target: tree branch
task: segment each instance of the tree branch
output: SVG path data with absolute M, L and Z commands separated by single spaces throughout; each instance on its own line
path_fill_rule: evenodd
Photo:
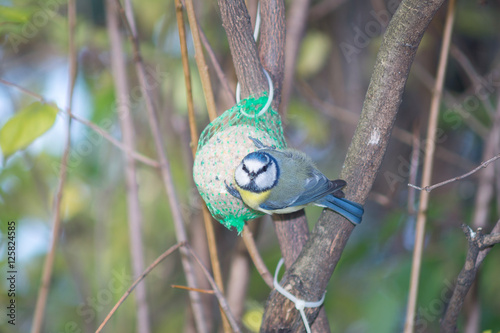
M 282 115 L 286 115 L 288 111 L 288 105 L 291 93 L 293 89 L 293 84 L 295 75 L 295 71 L 298 53 L 306 25 L 309 8 L 310 0 L 299 0 L 291 3 L 289 14 L 287 21 L 286 46 L 284 76 L 282 98 L 280 108 L 280 112 Z
M 400 5 L 388 27 L 376 61 L 373 75 L 366 96 L 360 121 L 348 152 L 341 178 L 345 179 L 349 185 L 345 192 L 347 197 L 358 202 L 364 202 L 374 182 L 384 155 L 411 65 L 424 32 L 433 17 L 444 1 L 440 0 L 422 2 L 418 0 L 405 0 Z M 282 287 L 291 288 L 293 294 L 305 300 L 315 300 L 320 299 L 335 268 L 354 226 L 339 215 L 329 210 L 324 210 L 308 241 L 296 262 L 285 274 L 281 282 Z M 298 311 L 294 310 L 294 305 L 274 290 L 269 297 L 261 331 L 270 332 L 285 329 L 294 332 L 304 330 Z M 310 322 L 317 316 L 319 309 L 307 309 L 306 313 Z
M 486 168 L 489 164 L 500 158 L 500 154 L 498 154 L 493 157 L 483 162 L 477 167 L 470 171 L 460 176 L 455 177 L 436 184 L 428 186 L 421 187 L 414 185 L 410 183 L 407 185 L 415 189 L 422 191 L 430 192 L 434 189 L 448 184 L 465 178 L 477 172 L 482 169 Z
M 159 264 L 166 258 L 180 247 L 186 243 L 177 243 L 171 247 L 162 254 L 151 264 L 145 269 L 140 276 L 136 278 L 136 279 L 132 284 L 113 307 L 98 328 L 95 333 L 100 333 L 104 327 L 119 307 L 133 291 L 140 282 Z
M 183 7 L 180 0 L 175 0 L 176 12 L 181 50 L 181 55 L 185 81 L 189 124 L 191 141 L 190 145 L 193 158 L 196 156 L 197 144 L 199 138 L 196 123 L 190 73 L 188 54 L 184 21 L 183 16 Z M 199 40 L 198 27 L 193 6 L 192 1 L 186 0 L 186 8 L 188 8 L 188 15 L 193 33 L 193 39 L 198 41 L 195 44 L 196 60 L 202 83 L 209 117 L 212 122 L 216 117 L 216 111 L 212 88 L 201 46 Z M 223 280 L 219 262 L 215 234 L 213 225 L 213 221 L 207 207 L 203 203 L 202 212 L 213 275 L 219 289 L 224 294 L 224 289 Z M 221 315 L 224 332 L 230 332 L 230 326 L 224 313 L 221 308 Z
M 500 242 L 500 233 L 492 233 L 484 236 L 481 228 L 478 228 L 475 233 L 469 226 L 462 224 L 462 228 L 469 243 L 469 247 L 464 266 L 458 276 L 456 285 L 453 292 L 451 299 L 441 322 L 441 333 L 455 333 L 457 328 L 457 320 L 463 305 L 466 296 L 476 277 L 477 272 L 479 268 L 478 261 L 478 256 L 480 252 Z M 500 226 L 500 221 L 496 223 Z M 485 258 L 482 256 L 481 261 Z
M 124 11 L 119 0 L 116 1 L 122 15 L 123 21 L 128 31 L 132 46 L 136 71 L 140 84 L 141 91 L 144 97 L 146 108 L 147 116 L 160 164 L 160 172 L 171 210 L 176 237 L 178 242 L 186 242 L 188 238 L 176 193 L 172 180 L 172 175 L 169 160 L 165 152 L 163 136 L 160 127 L 153 100 L 147 89 L 146 74 L 144 64 L 142 60 L 133 12 L 130 7 L 127 15 Z M 204 317 L 204 313 L 199 294 L 190 290 L 189 295 L 195 320 L 196 327 L 199 332 L 208 332 Z M 197 286 L 192 264 L 187 255 L 187 250 L 181 247 L 181 260 L 188 286 L 195 288 Z
M 119 27 L 119 20 L 118 9 L 114 0 L 106 0 L 107 27 L 110 43 L 111 67 L 114 82 L 117 110 L 118 117 L 123 138 L 123 143 L 130 151 L 135 151 L 136 147 L 136 138 L 132 114 L 130 109 L 129 88 L 126 63 L 123 54 L 123 47 Z M 142 232 L 143 218 L 139 198 L 139 190 L 137 180 L 137 170 L 136 163 L 133 157 L 128 154 L 123 154 L 125 169 L 125 175 L 128 225 L 130 245 L 130 252 L 134 277 L 138 278 L 144 269 L 144 249 L 142 239 Z M 151 332 L 149 320 L 149 309 L 147 301 L 146 285 L 144 283 L 137 285 L 136 298 L 136 310 L 137 316 L 136 331 L 142 333 L 147 333 Z
M 222 23 L 227 35 L 236 73 L 238 80 L 241 84 L 241 97 L 245 98 L 251 95 L 258 94 L 268 90 L 262 67 L 258 58 L 255 41 L 253 37 L 250 17 L 243 0 L 218 0 L 218 4 L 221 12 Z
M 76 12 L 76 2 L 73 0 L 68 1 L 68 49 L 69 75 L 67 95 L 68 101 L 67 109 L 68 113 L 68 117 L 66 125 L 66 139 L 63 153 L 61 161 L 61 166 L 58 177 L 58 185 L 54 195 L 52 235 L 49 251 L 44 262 L 41 282 L 33 316 L 33 322 L 31 328 L 31 333 L 38 333 L 43 331 L 43 325 L 46 307 L 55 260 L 61 225 L 61 211 L 63 192 L 67 177 L 68 169 L 68 161 L 71 148 L 71 140 L 72 106 L 78 66 L 77 61 L 77 54 L 75 42 Z

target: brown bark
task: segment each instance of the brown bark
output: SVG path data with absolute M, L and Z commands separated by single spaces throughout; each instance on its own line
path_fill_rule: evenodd
M 498 221 L 491 234 L 483 235 L 481 228 L 478 228 L 475 233 L 470 227 L 463 224 L 462 229 L 468 241 L 469 246 L 465 263 L 457 278 L 457 281 L 451 298 L 440 325 L 442 333 L 453 333 L 457 331 L 457 321 L 466 297 L 471 287 L 476 279 L 476 276 L 480 266 L 486 255 L 490 251 L 492 246 L 500 242 L 500 221 Z
M 345 194 L 349 199 L 363 203 L 369 193 L 377 174 L 385 152 L 411 65 L 422 37 L 429 23 L 444 1 L 440 0 L 422 2 L 418 0 L 405 0 L 400 5 L 389 25 L 378 55 L 373 75 L 365 99 L 362 115 L 348 153 L 341 176 L 349 184 Z M 286 272 L 281 282 L 282 287 L 290 286 L 293 294 L 307 301 L 315 301 L 320 299 L 335 268 L 354 226 L 339 215 L 328 210 L 324 210 L 308 241 L 296 262 Z M 269 298 L 260 332 L 300 332 L 305 329 L 298 312 L 294 308 L 294 304 L 273 289 Z M 320 309 L 305 309 L 309 322 L 313 322 Z
M 221 12 L 222 19 L 222 23 L 227 35 L 236 73 L 241 86 L 241 98 L 245 98 L 251 95 L 259 94 L 268 89 L 267 81 L 262 70 L 262 67 L 258 58 L 256 46 L 253 36 L 251 22 L 245 3 L 241 0 L 218 0 L 218 4 Z

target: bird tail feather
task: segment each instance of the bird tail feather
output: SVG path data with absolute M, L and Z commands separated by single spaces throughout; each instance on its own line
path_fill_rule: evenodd
M 333 195 L 328 195 L 316 203 L 327 207 L 338 213 L 346 218 L 353 223 L 357 225 L 361 222 L 364 209 L 362 205 L 358 203 L 348 200 L 344 198 L 338 198 Z

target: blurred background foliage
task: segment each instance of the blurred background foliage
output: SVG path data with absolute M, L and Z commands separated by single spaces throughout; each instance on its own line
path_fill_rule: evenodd
M 407 204 L 412 132 L 416 132 L 423 147 L 432 84 L 440 48 L 444 13 L 442 9 L 432 22 L 421 45 L 410 76 L 397 122 L 400 135 L 394 135 L 366 208 L 364 223 L 356 228 L 329 286 L 325 306 L 333 332 L 399 332 L 403 328 L 416 218 L 411 213 L 416 203 Z M 90 128 L 75 121 L 72 125 L 72 147 L 62 209 L 64 215 L 43 332 L 93 332 L 132 281 L 122 152 Z M 307 152 L 328 177 L 337 177 L 354 131 L 390 9 L 398 1 L 369 0 L 344 1 L 314 0 L 299 54 L 285 129 L 289 145 Z M 439 128 L 442 134 L 434 169 L 435 183 L 464 173 L 481 162 L 485 136 L 492 126 L 493 113 L 484 104 L 498 108 L 500 7 L 498 1 L 459 1 L 452 42 L 483 81 L 477 87 L 457 57 L 450 56 Z M 60 111 L 52 128 L 24 149 L 2 160 L 0 175 L 0 271 L 6 275 L 6 221 L 17 222 L 17 332 L 29 331 L 40 282 L 42 266 L 50 244 L 53 199 L 65 137 L 65 114 Z M 192 180 L 185 91 L 174 2 L 153 0 L 145 2 L 134 0 L 134 6 L 142 50 L 158 111 L 176 187 L 194 249 L 207 262 L 207 253 L 200 207 L 201 203 Z M 35 92 L 64 110 L 68 81 L 66 1 L 0 0 L 0 77 Z M 471 222 L 477 187 L 477 175 L 432 191 L 418 305 L 419 332 L 437 332 L 440 317 L 465 258 L 467 243 L 459 225 Z M 99 125 L 116 138 L 121 139 L 110 67 L 110 56 L 104 0 L 77 1 L 76 39 L 78 54 L 78 75 L 72 112 Z M 171 284 L 186 284 L 177 252 L 150 273 L 145 280 L 152 332 L 191 332 L 187 292 L 171 288 Z M 144 217 L 143 237 L 146 265 L 176 242 L 168 202 L 157 171 L 138 162 L 139 193 Z M 485 261 L 479 276 L 479 298 L 481 306 L 481 330 L 500 331 L 500 252 L 495 248 Z M 228 45 L 216 1 L 195 1 L 196 15 L 232 88 L 236 81 Z M 156 155 L 134 69 L 131 48 L 124 31 L 131 91 L 131 97 L 138 151 L 154 159 Z M 252 267 L 243 316 L 246 331 L 256 331 L 269 289 Z M 36 99 L 10 86 L 0 84 L 0 127 Z M 256 233 L 259 248 L 268 267 L 273 271 L 280 255 L 271 220 L 265 217 Z M 240 237 L 217 224 L 216 231 L 223 272 L 226 280 Z M 125 302 L 108 325 L 105 332 L 133 332 L 136 324 L 134 296 Z M 192 40 L 188 35 L 195 106 L 199 130 L 209 123 L 193 54 Z M 231 100 L 209 65 L 219 113 L 231 107 Z M 496 196 L 491 205 L 489 230 L 499 215 L 499 168 L 496 164 Z M 213 332 L 221 325 L 214 296 L 202 296 L 211 313 Z M 8 302 L 5 278 L 0 281 L 0 305 Z M 312 227 L 320 213 L 320 208 L 306 209 Z M 0 318 L 1 332 L 10 329 L 3 314 Z M 255 13 L 256 1 L 248 1 L 251 14 Z

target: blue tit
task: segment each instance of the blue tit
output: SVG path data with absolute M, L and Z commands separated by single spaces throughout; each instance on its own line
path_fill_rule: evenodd
M 355 224 L 360 224 L 364 210 L 362 205 L 345 199 L 342 189 L 347 183 L 343 180 L 330 180 L 318 170 L 310 159 L 304 153 L 291 149 L 278 150 L 274 147 L 266 146 L 258 140 L 250 137 L 256 146 L 258 150 L 245 156 L 235 170 L 234 177 L 234 186 L 226 184 L 227 191 L 235 197 L 243 201 L 246 205 L 255 210 L 270 214 L 276 213 L 280 214 L 295 212 L 310 204 L 322 207 L 326 207 L 340 214 Z

